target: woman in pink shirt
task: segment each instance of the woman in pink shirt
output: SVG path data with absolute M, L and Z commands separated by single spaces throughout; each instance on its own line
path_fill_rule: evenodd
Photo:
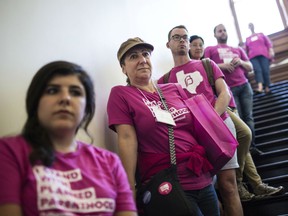
M 270 84 L 270 63 L 271 61 L 274 57 L 274 51 L 272 45 L 272 43 L 269 38 L 262 33 L 255 33 L 253 23 L 249 23 L 249 29 L 251 30 L 251 34 L 250 36 L 246 38 L 246 42 L 245 44 L 247 53 L 250 60 L 253 66 L 254 71 L 255 75 L 255 79 L 258 86 L 257 91 L 256 89 L 256 94 L 262 93 L 264 88 L 265 90 L 266 95 L 267 94 L 271 93 L 269 88 Z
M 58 216 L 62 215 L 77 216 L 137 216 L 136 208 L 131 190 L 128 181 L 127 176 L 117 155 L 106 150 L 76 140 L 76 132 L 81 126 L 87 133 L 87 128 L 94 115 L 95 109 L 94 87 L 92 81 L 86 72 L 78 65 L 64 61 L 56 61 L 43 66 L 35 75 L 29 87 L 26 99 L 27 119 L 21 135 L 10 137 L 0 138 L 0 162 L 1 166 L 0 177 L 0 215 L 22 216 Z
M 120 85 L 112 87 L 109 97 L 107 107 L 109 127 L 117 133 L 120 156 L 127 173 L 131 188 L 135 189 L 136 180 L 134 175 L 137 169 L 138 182 L 145 184 L 158 172 L 170 166 L 168 124 L 175 124 L 174 129 L 175 148 L 177 160 L 177 173 L 181 185 L 195 212 L 193 215 L 197 216 L 208 215 L 219 215 L 219 210 L 215 190 L 212 184 L 211 165 L 206 156 L 205 150 L 199 143 L 201 136 L 195 132 L 194 127 L 195 118 L 188 109 L 183 100 L 184 92 L 181 87 L 177 88 L 175 84 L 156 84 L 151 80 L 152 72 L 152 66 L 150 57 L 154 47 L 137 37 L 131 38 L 122 43 L 118 51 L 117 55 L 122 71 L 127 77 L 128 85 L 124 86 Z M 165 110 L 165 106 L 159 94 L 159 88 L 163 93 L 169 112 Z M 150 198 L 144 202 L 149 205 Z M 142 213 L 140 207 L 138 213 Z

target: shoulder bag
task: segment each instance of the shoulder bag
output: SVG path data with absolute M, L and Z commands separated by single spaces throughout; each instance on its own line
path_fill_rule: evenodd
M 196 215 L 196 210 L 192 208 L 191 203 L 187 198 L 179 182 L 177 174 L 176 156 L 175 151 L 174 134 L 173 125 L 168 125 L 169 140 L 170 158 L 171 163 L 170 167 L 159 172 L 151 178 L 149 182 L 145 185 L 141 185 L 137 190 L 137 205 L 139 209 L 139 213 L 141 216 L 141 210 L 144 211 L 142 215 L 149 216 L 191 216 Z M 167 103 L 162 93 L 161 89 L 157 87 L 157 90 L 159 94 L 163 104 L 168 112 Z

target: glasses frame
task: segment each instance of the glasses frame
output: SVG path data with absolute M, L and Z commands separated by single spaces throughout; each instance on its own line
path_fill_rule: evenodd
M 184 41 L 189 41 L 189 36 L 187 35 L 180 35 L 176 34 L 172 36 L 171 36 L 170 40 L 173 39 L 171 40 L 177 41 L 181 41 L 182 38 Z

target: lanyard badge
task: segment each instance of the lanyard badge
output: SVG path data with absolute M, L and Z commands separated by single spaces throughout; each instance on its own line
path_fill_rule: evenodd
M 156 118 L 156 121 L 159 122 L 171 125 L 176 126 L 176 124 L 171 114 L 171 113 L 166 110 L 163 110 L 156 106 L 153 106 L 152 108 Z

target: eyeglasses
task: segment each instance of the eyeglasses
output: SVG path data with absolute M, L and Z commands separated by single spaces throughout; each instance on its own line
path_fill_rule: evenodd
M 188 35 L 182 35 L 182 36 L 177 34 L 170 37 L 175 41 L 180 41 L 182 39 L 188 41 L 189 37 L 188 39 Z

